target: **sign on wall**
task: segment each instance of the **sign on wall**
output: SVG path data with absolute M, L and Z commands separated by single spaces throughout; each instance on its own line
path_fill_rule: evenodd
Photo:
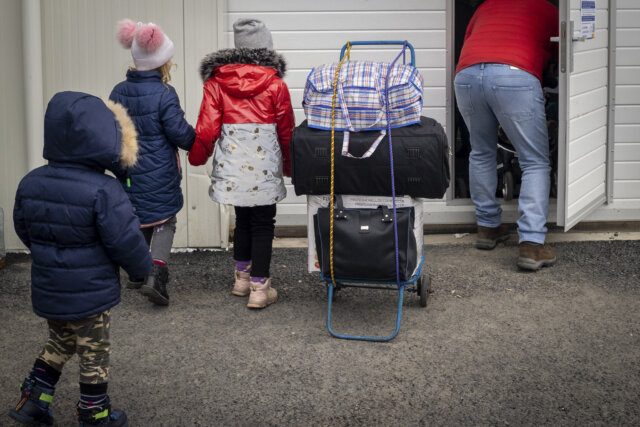
M 581 11 L 580 34 L 581 39 L 592 39 L 595 37 L 596 25 L 596 0 L 581 0 Z

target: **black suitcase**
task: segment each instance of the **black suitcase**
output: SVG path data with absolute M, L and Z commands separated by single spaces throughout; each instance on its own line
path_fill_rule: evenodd
M 432 118 L 421 117 L 421 123 L 392 129 L 392 135 L 396 196 L 407 195 L 414 198 L 442 198 L 449 184 L 449 149 L 445 132 L 440 124 Z M 296 195 L 321 195 L 330 193 L 330 173 L 331 131 L 308 128 L 306 119 L 301 125 L 295 128 L 290 146 L 292 163 L 292 180 Z M 344 194 L 386 196 L 392 196 L 388 136 L 384 137 L 371 156 L 365 159 L 352 158 L 341 155 L 343 132 L 336 131 L 334 139 L 335 159 L 335 194 Z M 349 152 L 354 156 L 362 156 L 379 135 L 378 131 L 350 133 Z

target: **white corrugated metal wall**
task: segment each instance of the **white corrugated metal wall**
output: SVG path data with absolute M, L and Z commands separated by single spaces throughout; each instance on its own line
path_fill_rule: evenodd
M 640 2 L 636 0 L 617 0 L 617 14 L 616 85 L 615 140 L 616 140 L 614 161 L 614 184 L 613 189 L 615 199 L 628 202 L 634 201 L 640 203 L 640 104 L 640 28 Z
M 446 0 L 407 0 L 391 2 L 386 0 L 359 1 L 355 0 L 301 0 L 294 2 L 285 2 L 274 0 L 228 0 L 225 24 L 226 47 L 233 47 L 232 23 L 238 18 L 253 17 L 263 20 L 272 32 L 275 49 L 284 55 L 287 60 L 289 69 L 285 81 L 289 87 L 298 124 L 305 119 L 302 109 L 302 96 L 306 78 L 312 68 L 321 64 L 338 61 L 341 47 L 349 40 L 409 40 L 416 50 L 416 64 L 424 77 L 424 105 L 423 114 L 432 117 L 445 124 L 446 118 Z M 278 225 L 306 225 L 306 200 L 304 196 L 296 197 L 292 185 L 287 185 L 288 197 L 278 205 Z M 368 48 L 357 46 L 353 48 L 352 59 L 392 60 L 398 49 Z
M 201 95 L 201 83 L 197 74 L 198 64 L 203 55 L 218 48 L 232 46 L 231 23 L 240 16 L 254 16 L 264 20 L 273 32 L 275 47 L 288 59 L 290 72 L 286 80 L 291 89 L 298 122 L 302 121 L 301 96 L 306 76 L 313 66 L 336 60 L 343 42 L 350 39 L 409 39 L 416 47 L 417 63 L 425 78 L 425 114 L 447 124 L 447 76 L 449 5 L 445 0 L 405 0 L 394 2 L 383 0 L 330 0 L 323 2 L 304 0 L 293 3 L 270 0 L 237 0 L 131 1 L 87 2 L 79 0 L 59 0 L 55 2 L 42 2 L 43 62 L 45 66 L 45 103 L 54 91 L 73 88 L 106 96 L 114 83 L 121 79 L 130 61 L 128 54 L 113 41 L 113 23 L 124 16 L 159 22 L 178 44 L 178 69 L 172 82 L 177 88 L 190 121 L 195 123 Z M 589 216 L 587 220 L 640 220 L 640 76 L 640 7 L 635 0 L 617 0 L 617 80 L 615 122 L 615 150 L 613 202 Z M 27 151 L 25 145 L 24 84 L 22 60 L 21 0 L 4 0 L 0 17 L 2 35 L 1 54 L 13 61 L 5 61 L 5 77 L 0 84 L 3 96 L 0 101 L 0 144 L 2 148 L 0 202 L 5 211 L 6 247 L 19 250 L 21 244 L 13 232 L 11 214 L 16 185 L 27 170 Z M 203 190 L 207 181 L 205 168 L 188 168 L 185 193 L 188 197 L 181 219 L 194 231 L 177 239 L 176 246 L 218 246 L 223 240 L 220 235 L 211 235 L 212 215 L 218 215 Z M 473 209 L 468 203 L 436 201 L 425 204 L 425 223 L 474 223 Z M 289 198 L 279 205 L 278 225 L 305 225 L 305 199 L 294 196 L 293 189 L 289 186 Z M 392 54 L 378 49 L 363 51 L 360 47 L 354 57 L 389 59 Z M 598 27 L 607 19 L 599 0 Z M 587 90 L 574 83 L 575 90 L 600 94 L 603 88 Z M 599 66 L 590 75 L 601 78 L 606 71 Z M 591 132 L 599 135 L 603 131 L 598 128 Z M 607 39 L 598 34 L 598 43 Z M 104 38 L 97 46 L 95 37 Z M 579 45 L 575 55 L 581 56 Z
M 612 202 L 602 207 L 586 218 L 591 221 L 640 221 L 640 3 L 636 0 L 615 0 L 615 21 L 615 108 L 613 114 L 614 137 L 612 175 Z

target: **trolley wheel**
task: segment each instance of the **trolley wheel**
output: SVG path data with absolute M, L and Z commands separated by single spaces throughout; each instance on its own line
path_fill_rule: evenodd
M 422 307 L 426 307 L 428 301 L 429 295 L 432 291 L 431 286 L 431 277 L 428 273 L 423 273 L 417 281 L 417 289 L 420 299 L 420 304 Z
M 505 201 L 509 201 L 513 199 L 514 193 L 514 179 L 513 175 L 511 171 L 505 171 L 503 175 L 502 195 Z

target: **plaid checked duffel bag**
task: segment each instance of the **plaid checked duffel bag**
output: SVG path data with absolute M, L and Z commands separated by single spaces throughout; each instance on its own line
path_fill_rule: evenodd
M 355 132 L 369 130 L 383 130 L 387 128 L 385 96 L 386 80 L 391 63 L 353 60 L 344 62 L 340 70 L 337 87 L 335 130 Z M 414 66 L 406 64 L 398 64 L 393 66 L 389 73 L 388 92 L 391 128 L 401 127 L 420 122 L 423 102 L 423 77 Z M 309 127 L 324 130 L 331 130 L 333 86 L 338 62 L 315 67 L 308 76 L 303 97 L 303 106 Z

